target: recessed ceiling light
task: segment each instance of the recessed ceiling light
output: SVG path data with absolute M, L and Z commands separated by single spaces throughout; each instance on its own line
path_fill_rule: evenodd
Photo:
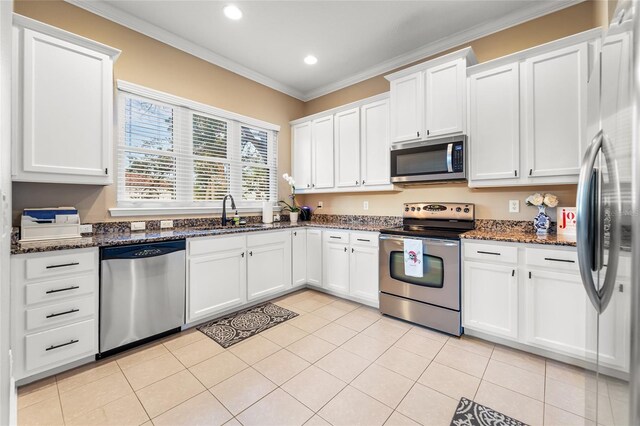
M 317 63 L 318 59 L 314 56 L 312 55 L 308 55 L 304 58 L 304 62 L 309 65 L 313 65 Z
M 233 5 L 227 5 L 223 10 L 226 17 L 232 20 L 238 20 L 242 18 L 242 12 L 237 6 Z

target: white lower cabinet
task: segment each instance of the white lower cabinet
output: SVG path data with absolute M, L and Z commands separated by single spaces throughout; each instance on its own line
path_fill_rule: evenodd
M 247 296 L 249 301 L 273 294 L 291 287 L 291 231 L 260 234 L 248 235 L 247 240 L 248 259 L 247 264 Z
M 69 364 L 93 357 L 98 351 L 98 248 L 57 251 L 48 253 L 23 254 L 11 256 L 11 318 L 12 322 L 11 343 L 13 354 L 13 375 L 17 381 L 55 369 L 61 368 Z
M 377 246 L 363 246 L 355 244 L 351 246 L 350 261 L 350 294 L 359 299 L 363 299 L 369 301 L 378 306 L 379 278 L 379 270 L 378 266 L 379 260 L 379 252 Z
M 481 263 L 477 261 L 465 261 L 463 274 L 464 278 L 463 309 L 463 318 L 465 328 L 477 330 L 513 339 L 518 339 L 518 297 L 517 264 Z
M 292 250 L 292 284 L 294 287 L 301 286 L 307 283 L 307 230 L 303 228 L 296 229 L 291 232 Z
M 323 241 L 323 258 L 324 280 L 323 287 L 331 291 L 338 293 L 345 294 L 349 294 L 349 233 L 340 231 L 325 231 Z
M 322 245 L 322 231 L 318 229 L 307 229 L 306 236 L 307 241 L 306 262 L 306 267 L 307 275 L 306 279 L 307 283 L 314 286 L 321 287 L 323 282 L 322 277 L 323 262 Z
M 609 305 L 599 320 L 584 290 L 577 263 L 575 248 L 569 247 L 562 248 L 512 243 L 480 242 L 465 240 L 463 244 L 463 326 L 474 335 L 475 330 L 483 336 L 494 336 L 504 343 L 510 341 L 523 345 L 583 361 L 595 361 L 596 353 L 600 353 L 600 363 L 606 367 L 629 372 L 630 318 L 630 295 L 628 278 L 620 278 Z M 596 340 L 598 325 L 600 329 L 599 351 Z
M 210 249 L 205 254 L 193 255 L 197 250 L 197 245 L 205 245 L 209 239 L 189 240 L 188 248 L 187 285 L 187 322 L 192 322 L 241 305 L 247 301 L 246 288 L 246 269 L 245 236 L 235 236 L 233 237 L 214 237 Z

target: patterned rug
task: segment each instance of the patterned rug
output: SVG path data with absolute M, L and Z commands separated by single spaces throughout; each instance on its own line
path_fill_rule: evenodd
M 298 314 L 274 304 L 270 303 L 265 303 L 246 310 L 240 311 L 202 325 L 197 327 L 197 329 L 225 348 L 229 347 L 263 331 L 282 323 L 299 315 Z
M 465 398 L 461 398 L 455 413 L 451 421 L 451 426 L 500 426 L 504 425 L 513 426 L 526 426 L 526 424 L 507 416 L 492 409 Z

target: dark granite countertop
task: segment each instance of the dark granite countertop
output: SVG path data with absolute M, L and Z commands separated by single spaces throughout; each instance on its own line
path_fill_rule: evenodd
M 372 224 L 341 222 L 321 222 L 312 221 L 294 223 L 284 222 L 269 224 L 252 223 L 244 226 L 237 226 L 202 228 L 177 228 L 166 230 L 156 230 L 141 232 L 125 232 L 99 233 L 79 238 L 14 243 L 11 248 L 11 254 L 19 254 L 41 252 L 81 248 L 117 246 L 131 244 L 175 240 L 187 238 L 224 235 L 302 227 L 314 227 L 376 232 L 387 226 L 383 224 Z
M 476 229 L 462 234 L 462 238 L 476 240 L 486 240 L 507 242 L 537 244 L 563 246 L 576 246 L 575 237 L 562 236 L 555 233 L 550 233 L 545 236 L 539 236 L 530 231 L 528 232 L 521 229 L 504 229 L 498 230 Z

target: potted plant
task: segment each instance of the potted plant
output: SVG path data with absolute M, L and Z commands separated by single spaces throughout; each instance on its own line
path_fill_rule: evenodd
M 300 210 L 300 208 L 298 207 L 295 199 L 296 195 L 295 181 L 293 177 L 283 173 L 283 179 L 290 185 L 291 194 L 289 197 L 291 200 L 291 204 L 290 204 L 283 200 L 279 201 L 279 204 L 283 204 L 283 209 L 290 212 L 290 223 L 297 223 Z
M 546 212 L 546 207 L 553 208 L 557 206 L 559 201 L 556 195 L 549 193 L 544 194 L 536 193 L 526 198 L 525 203 L 530 206 L 536 206 L 538 209 L 538 213 L 534 218 L 534 229 L 536 230 L 536 234 L 541 235 L 547 235 L 550 224 L 550 219 Z

